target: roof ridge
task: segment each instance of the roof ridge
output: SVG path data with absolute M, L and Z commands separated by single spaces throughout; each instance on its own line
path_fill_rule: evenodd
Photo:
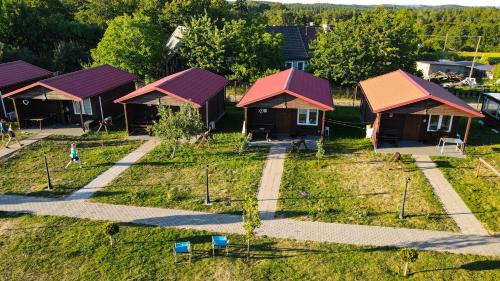
M 432 94 L 423 87 L 416 82 L 411 76 L 410 78 L 410 74 L 400 69 L 396 70 L 401 73 L 409 82 L 415 86 L 427 96 L 433 96 Z
M 83 69 L 76 71 L 71 72 L 59 75 L 45 79 L 38 81 L 43 83 L 46 82 L 50 82 L 59 80 L 66 77 L 78 74 L 83 72 L 90 71 L 96 69 L 101 68 L 105 66 L 109 66 L 114 68 L 116 68 L 112 66 L 108 64 L 103 64 L 101 65 L 89 68 Z M 116 69 L 122 70 L 118 68 L 117 68 Z
M 290 67 L 290 71 L 288 75 L 284 86 L 284 90 L 289 90 L 290 82 L 291 84 L 292 77 L 294 70 L 293 66 L 291 69 Z
M 177 73 L 172 74 L 163 78 L 167 80 L 154 86 L 156 88 L 163 86 L 176 79 L 185 75 L 185 74 L 190 72 L 196 69 L 200 69 L 196 67 L 192 67 L 190 68 Z M 175 76 L 174 77 L 169 77 L 171 76 Z M 171 79 L 166 79 L 169 78 Z
M 305 48 L 305 43 L 304 41 L 305 39 L 300 29 L 299 30 L 299 26 L 295 26 L 295 27 L 297 30 L 299 34 L 302 47 L 303 47 L 305 53 L 309 55 L 306 46 Z

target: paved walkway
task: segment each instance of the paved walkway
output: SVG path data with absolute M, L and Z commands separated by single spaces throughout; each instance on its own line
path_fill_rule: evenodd
M 263 220 L 262 227 L 258 230 L 258 234 L 276 238 L 285 238 L 298 240 L 365 245 L 399 247 L 410 247 L 423 250 L 431 250 L 458 253 L 464 253 L 491 256 L 500 256 L 500 237 L 469 235 L 447 232 L 432 231 L 397 228 L 302 221 L 287 219 L 274 219 L 270 220 Z M 206 213 L 190 211 L 93 203 L 80 200 L 71 201 L 65 200 L 9 195 L 0 195 L 0 211 L 29 213 L 37 215 L 46 215 L 61 216 L 95 220 L 106 220 L 129 223 L 186 229 L 201 230 L 221 233 L 244 234 L 241 222 L 241 216 Z
M 257 196 L 258 202 L 258 208 L 261 215 L 262 219 L 273 219 L 277 208 L 277 204 L 279 196 L 279 190 L 284 167 L 284 163 L 287 155 L 287 148 L 290 144 L 276 144 L 271 146 L 269 152 L 259 187 Z
M 19 144 L 15 141 L 10 143 L 9 148 L 2 147 L 0 150 L 0 159 L 9 156 L 22 148 L 37 142 L 42 139 L 47 137 L 48 135 L 49 134 L 39 133 L 34 136 L 30 137 L 20 141 L 23 146 L 19 146 Z
M 412 155 L 418 168 L 423 171 L 424 174 L 433 188 L 434 192 L 441 202 L 446 212 L 457 224 L 463 234 L 488 235 L 488 233 L 456 192 L 437 167 L 435 163 L 427 156 L 419 155 Z
M 92 195 L 106 186 L 112 181 L 136 162 L 146 154 L 157 146 L 161 142 L 155 139 L 151 139 L 143 144 L 137 149 L 130 153 L 113 165 L 112 167 L 101 174 L 85 186 L 82 188 L 67 196 L 65 200 L 84 200 L 90 198 Z

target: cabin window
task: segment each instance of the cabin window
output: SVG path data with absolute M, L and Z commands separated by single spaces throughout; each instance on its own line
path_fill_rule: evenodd
M 88 98 L 83 100 L 83 110 L 82 114 L 85 115 L 92 115 L 92 107 L 90 98 Z M 80 113 L 80 106 L 79 102 L 75 101 L 73 101 L 74 114 L 79 115 Z
M 298 109 L 297 122 L 298 125 L 302 125 L 317 126 L 318 124 L 318 110 L 316 109 Z
M 443 115 L 429 115 L 429 118 L 427 131 L 431 131 L 432 132 L 437 131 L 441 131 L 450 132 L 452 125 L 453 116 Z
M 297 69 L 300 70 L 304 70 L 304 62 L 300 61 L 302 62 L 298 62 L 297 65 Z
M 483 112 L 495 118 L 500 118 L 500 104 L 497 103 L 485 97 Z

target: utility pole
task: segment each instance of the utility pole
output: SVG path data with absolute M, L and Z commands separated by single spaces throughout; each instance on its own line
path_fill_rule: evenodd
M 478 40 L 475 51 L 472 63 L 469 75 L 469 81 L 471 80 L 473 72 L 473 70 L 475 63 L 476 58 L 481 39 L 481 35 L 480 37 L 479 35 Z
M 406 181 L 403 196 L 401 210 L 399 215 L 399 219 L 404 219 L 404 214 L 406 198 L 407 191 L 408 185 L 410 181 L 410 177 L 406 177 Z
M 210 202 L 209 193 L 209 178 L 208 169 L 208 165 L 209 164 L 205 165 L 205 172 L 206 188 L 206 195 L 204 205 L 211 205 L 212 203 Z
M 445 51 L 447 43 L 448 37 L 448 31 L 446 34 L 445 41 L 443 47 L 443 53 Z

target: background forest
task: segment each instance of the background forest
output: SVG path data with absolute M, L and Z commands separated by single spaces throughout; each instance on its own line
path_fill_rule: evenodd
M 265 33 L 265 25 L 316 25 L 329 24 L 332 32 L 320 35 L 312 44 L 311 71 L 337 84 L 350 85 L 361 79 L 397 68 L 412 69 L 415 59 L 441 58 L 453 55 L 453 51 L 472 51 L 476 47 L 478 36 L 482 36 L 479 51 L 492 52 L 500 50 L 500 8 L 468 8 L 455 6 L 421 7 L 386 6 L 382 7 L 320 4 L 280 4 L 240 0 L 229 2 L 222 0 L 0 0 L 0 62 L 22 59 L 58 73 L 73 71 L 95 64 L 108 63 L 137 74 L 147 81 L 164 76 L 168 72 L 164 62 L 170 55 L 165 47 L 166 40 L 178 25 L 190 27 L 179 53 L 188 66 L 199 66 L 225 75 L 233 81 L 252 82 L 258 77 L 275 71 L 284 65 L 279 52 L 282 41 L 281 36 Z M 447 52 L 443 52 L 445 40 Z

